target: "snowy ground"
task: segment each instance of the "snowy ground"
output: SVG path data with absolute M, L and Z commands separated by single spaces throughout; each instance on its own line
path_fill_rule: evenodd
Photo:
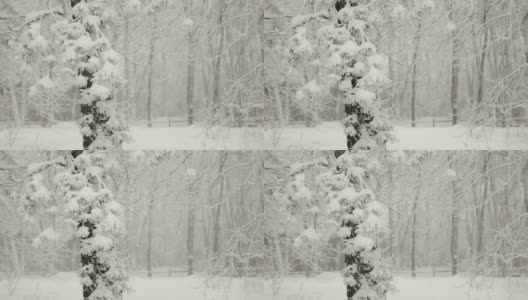
M 165 300 L 174 299 L 197 300 L 327 300 L 345 299 L 345 290 L 339 273 L 325 273 L 317 277 L 309 279 L 301 277 L 286 278 L 282 282 L 252 278 L 242 279 L 220 279 L 210 280 L 197 276 L 187 277 L 157 278 L 133 277 L 131 281 L 134 291 L 125 296 L 123 300 L 142 300 L 146 299 Z M 398 291 L 388 296 L 387 300 L 522 300 L 528 299 L 528 279 L 489 279 L 471 282 L 466 278 L 462 276 L 452 277 L 421 278 L 397 277 L 395 281 Z M 5 282 L 0 282 L 0 300 L 81 300 L 80 287 L 77 276 L 72 273 L 63 273 L 48 279 L 24 279 L 19 282 L 18 288 L 13 296 L 7 296 Z
M 134 140 L 125 145 L 125 149 L 134 150 L 294 150 L 298 149 L 327 150 L 344 149 L 346 145 L 343 130 L 340 124 L 336 122 L 328 122 L 314 128 L 294 127 L 279 129 L 239 128 L 215 128 L 208 130 L 200 126 L 163 128 L 159 127 L 150 128 L 139 126 L 131 126 L 131 134 Z M 389 150 L 528 150 L 528 128 L 471 128 L 462 126 L 426 128 L 422 127 L 414 128 L 402 126 L 396 126 L 395 133 L 397 140 L 389 145 Z M 34 149 L 63 150 L 80 149 L 82 145 L 79 130 L 76 124 L 72 122 L 58 124 L 51 128 L 34 127 L 30 128 L 22 128 L 15 132 L 6 130 L 0 131 L 0 149 L 25 150 Z

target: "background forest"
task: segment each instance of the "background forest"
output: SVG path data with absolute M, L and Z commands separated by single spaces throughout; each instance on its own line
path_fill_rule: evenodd
M 229 126 L 284 126 L 300 122 L 312 127 L 322 121 L 343 120 L 341 104 L 334 91 L 311 90 L 314 94 L 310 101 L 295 96 L 305 86 L 318 67 L 309 60 L 300 68 L 293 68 L 288 58 L 288 40 L 295 30 L 292 21 L 295 16 L 317 12 L 317 1 L 238 0 L 228 1 L 205 0 L 159 1 L 121 1 L 114 9 L 115 21 L 106 28 L 106 36 L 123 59 L 120 68 L 126 81 L 116 97 L 127 111 L 129 121 L 140 126 L 183 126 L 198 122 Z M 477 123 L 492 126 L 516 126 L 526 123 L 528 11 L 527 2 L 520 0 L 429 0 L 403 1 L 377 1 L 374 9 L 376 20 L 372 40 L 389 59 L 388 72 L 392 82 L 384 97 L 396 124 L 423 126 L 444 126 L 461 122 Z M 30 11 L 47 8 L 47 1 L 23 1 L 0 0 L 0 92 L 1 120 L 5 126 L 49 125 L 59 121 L 79 120 L 79 110 L 74 90 L 64 88 L 59 69 L 55 68 L 53 60 L 41 60 L 38 66 L 23 63 L 20 47 L 25 15 Z M 44 75 L 48 76 L 45 95 L 30 93 Z M 148 8 L 160 4 L 161 8 L 152 12 Z
M 391 110 L 394 121 L 408 120 L 404 124 L 416 126 L 439 126 L 453 124 L 463 121 L 494 126 L 509 126 L 526 122 L 527 87 L 526 68 L 528 61 L 528 20 L 527 5 L 526 1 L 480 0 L 461 1 L 457 0 L 427 0 L 405 1 L 378 1 L 373 4 L 376 18 L 371 39 L 380 52 L 388 56 L 388 73 L 392 83 L 385 95 L 386 104 Z M 295 29 L 296 15 L 314 16 L 320 13 L 319 1 L 292 1 L 266 0 L 266 71 L 266 85 L 269 90 L 270 99 L 286 104 L 286 108 L 295 107 L 295 111 L 283 113 L 284 120 L 294 119 L 303 120 L 308 124 L 325 120 L 339 120 L 343 118 L 337 89 L 329 91 L 307 85 L 313 75 L 319 73 L 318 57 L 306 55 L 298 68 L 277 67 L 287 65 L 290 37 Z M 296 96 L 296 91 L 308 88 L 314 100 L 310 102 Z
M 317 222 L 317 196 L 292 210 L 294 173 L 304 166 L 321 164 L 334 156 L 332 152 L 194 152 L 130 152 L 116 155 L 116 164 L 107 180 L 116 200 L 124 205 L 124 217 L 127 234 L 117 242 L 121 255 L 128 260 L 131 271 L 162 276 L 197 272 L 228 276 L 266 276 L 279 277 L 298 272 L 310 277 L 324 271 L 343 269 L 343 257 L 339 253 L 342 240 L 318 230 L 317 226 L 324 226 L 322 217 Z M 378 170 L 368 181 L 379 200 L 390 208 L 388 222 L 391 233 L 383 242 L 383 254 L 392 260 L 394 271 L 421 275 L 444 272 L 455 274 L 460 271 L 489 276 L 514 276 L 527 272 L 528 254 L 527 218 L 528 214 L 528 156 L 522 152 L 395 152 L 380 156 Z M 28 221 L 20 209 L 27 191 L 27 172 L 33 168 L 32 163 L 56 159 L 69 154 L 65 152 L 20 153 L 2 152 L 0 162 L 1 187 L 0 265 L 13 280 L 25 273 L 52 275 L 59 272 L 77 270 L 79 265 L 78 240 L 63 222 L 64 217 L 49 210 Z M 315 191 L 315 175 L 321 170 L 313 169 L 303 176 L 306 189 Z M 49 169 L 45 178 L 54 178 L 53 169 Z M 300 238 L 307 238 L 309 243 L 300 243 Z

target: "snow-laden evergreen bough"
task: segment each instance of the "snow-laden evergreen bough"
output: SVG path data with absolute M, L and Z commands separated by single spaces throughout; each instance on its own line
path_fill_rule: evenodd
M 317 195 L 307 196 L 303 177 L 299 173 L 305 172 L 306 166 L 292 166 L 295 179 L 290 186 L 290 207 L 299 207 L 298 203 L 311 199 L 310 209 L 303 213 L 326 218 L 325 225 L 334 225 L 335 231 L 343 240 L 346 267 L 343 272 L 347 289 L 347 299 L 360 300 L 371 300 L 382 299 L 391 288 L 391 276 L 388 263 L 382 255 L 380 244 L 388 230 L 385 221 L 385 207 L 376 198 L 367 183 L 371 174 L 379 165 L 376 158 L 378 149 L 384 150 L 387 142 L 391 139 L 391 126 L 380 95 L 389 82 L 386 72 L 387 59 L 377 53 L 376 48 L 369 38 L 369 32 L 376 20 L 376 15 L 371 11 L 376 1 L 366 0 L 314 0 L 309 2 L 312 12 L 293 18 L 292 25 L 296 33 L 289 40 L 289 58 L 294 66 L 307 64 L 316 69 L 316 76 L 297 92 L 297 98 L 320 97 L 322 91 L 329 91 L 336 85 L 341 93 L 337 96 L 343 100 L 346 118 L 343 122 L 347 139 L 348 152 L 336 151 L 334 163 L 315 163 L 308 166 L 331 165 L 317 177 Z M 322 236 L 314 225 L 305 224 L 306 229 L 300 236 L 299 241 L 309 242 Z M 328 232 L 328 226 L 322 226 Z
M 115 244 L 122 230 L 118 215 L 119 205 L 113 199 L 112 194 L 103 182 L 108 166 L 112 165 L 110 154 L 99 150 L 120 149 L 127 138 L 127 127 L 124 114 L 119 108 L 115 96 L 115 90 L 124 82 L 118 67 L 120 58 L 103 32 L 116 16 L 114 8 L 118 3 L 110 0 L 72 0 L 52 2 L 56 7 L 28 14 L 24 24 L 29 28 L 21 36 L 21 53 L 28 67 L 32 65 L 40 70 L 44 64 L 44 75 L 30 90 L 30 96 L 46 93 L 58 86 L 79 89 L 81 94 L 80 100 L 81 112 L 80 127 L 85 151 L 73 151 L 64 159 L 64 163 L 45 163 L 40 166 L 61 166 L 66 169 L 54 178 L 55 194 L 49 197 L 42 196 L 43 190 L 41 176 L 42 169 L 38 167 L 30 173 L 33 179 L 28 186 L 25 209 L 29 215 L 36 213 L 38 207 L 52 205 L 53 209 L 47 208 L 42 212 L 52 212 L 70 216 L 69 220 L 76 228 L 76 233 L 81 241 L 81 281 L 83 288 L 83 300 L 94 299 L 108 300 L 120 298 L 127 285 L 127 274 L 125 264 L 117 255 Z M 41 239 L 46 239 L 52 231 L 48 230 L 48 234 L 42 235 L 36 240 L 37 246 Z
M 295 17 L 292 21 L 294 33 L 290 38 L 288 44 L 288 58 L 293 68 L 301 68 L 307 65 L 314 69 L 306 77 L 313 76 L 297 93 L 296 97 L 312 101 L 314 97 L 320 100 L 336 85 L 343 103 L 346 117 L 343 123 L 347 137 L 347 145 L 349 149 L 353 147 L 374 148 L 378 145 L 387 143 L 391 137 L 390 132 L 392 127 L 388 119 L 388 112 L 384 107 L 381 92 L 391 82 L 387 76 L 388 60 L 386 56 L 378 54 L 375 45 L 369 40 L 369 34 L 377 18 L 376 14 L 372 13 L 372 8 L 376 1 L 370 0 L 314 0 L 308 1 L 311 5 L 311 13 Z
M 61 235 L 73 234 L 80 239 L 80 250 L 82 266 L 80 270 L 81 282 L 83 289 L 83 299 L 111 300 L 120 299 L 124 291 L 128 289 L 127 283 L 128 279 L 125 260 L 120 257 L 116 247 L 117 242 L 124 232 L 124 228 L 120 218 L 122 207 L 114 198 L 112 193 L 105 183 L 105 178 L 112 167 L 109 163 L 109 154 L 101 152 L 90 152 L 85 152 L 75 157 L 67 153 L 55 159 L 30 166 L 28 170 L 29 181 L 25 189 L 23 210 L 27 216 L 28 222 L 32 223 L 44 217 L 49 217 L 54 220 L 46 230 L 34 239 L 33 246 L 37 247 L 43 243 L 57 239 Z M 43 172 L 55 173 L 51 182 L 44 179 Z
M 380 246 L 382 241 L 389 233 L 386 222 L 387 216 L 387 208 L 377 200 L 375 195 L 368 185 L 368 179 L 374 171 L 379 171 L 381 167 L 372 152 L 347 152 L 336 159 L 331 157 L 300 165 L 296 164 L 291 167 L 292 181 L 288 186 L 286 208 L 293 217 L 294 222 L 302 222 L 303 230 L 295 241 L 294 246 L 310 248 L 319 243 L 327 243 L 333 237 L 339 237 L 344 242 L 345 268 L 343 272 L 347 289 L 347 299 L 362 300 L 373 300 L 382 299 L 392 288 L 392 278 L 390 270 L 390 260 L 384 257 Z M 319 174 L 309 181 L 305 176 L 311 168 L 322 169 Z
M 114 7 L 118 2 L 109 0 L 73 0 L 69 1 L 56 1 L 56 7 L 27 14 L 25 21 L 25 29 L 20 38 L 21 55 L 26 68 L 35 70 L 41 77 L 30 89 L 29 97 L 38 97 L 51 94 L 57 90 L 71 92 L 76 86 L 81 92 L 80 102 L 81 110 L 80 128 L 83 139 L 83 148 L 106 149 L 122 144 L 127 138 L 127 128 L 124 111 L 118 107 L 118 103 L 115 98 L 115 90 L 124 83 L 119 69 L 120 57 L 104 34 L 104 30 L 116 16 Z

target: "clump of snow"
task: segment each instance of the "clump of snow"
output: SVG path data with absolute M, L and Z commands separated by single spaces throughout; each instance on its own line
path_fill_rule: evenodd
M 194 26 L 194 21 L 188 17 L 183 19 L 182 24 L 187 30 L 193 28 Z
M 195 169 L 191 168 L 187 168 L 185 174 L 186 177 L 189 178 L 195 178 L 197 174 L 197 171 Z
M 449 21 L 449 23 L 448 21 L 445 27 L 446 31 L 450 33 L 453 33 L 457 28 L 456 24 L 452 23 L 454 22 Z
M 140 11 L 141 11 L 141 1 L 139 0 L 127 0 L 126 6 L 125 7 L 125 11 L 129 13 L 136 13 Z
M 392 9 L 391 12 L 391 16 L 397 18 L 404 18 L 407 14 L 407 10 L 404 6 L 400 4 L 396 4 Z

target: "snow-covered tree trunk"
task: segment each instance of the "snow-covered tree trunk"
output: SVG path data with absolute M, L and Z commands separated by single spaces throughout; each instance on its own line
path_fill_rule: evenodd
M 55 210 L 58 203 L 62 203 L 63 215 L 70 215 L 69 224 L 75 224 L 77 237 L 80 238 L 81 272 L 81 281 L 83 289 L 83 299 L 113 300 L 119 297 L 126 288 L 127 274 L 114 246 L 122 229 L 119 220 L 120 205 L 113 200 L 112 194 L 105 184 L 105 177 L 109 154 L 98 150 L 119 149 L 127 137 L 127 126 L 114 98 L 114 90 L 123 81 L 116 65 L 120 59 L 105 36 L 105 28 L 110 22 L 111 15 L 106 11 L 114 5 L 113 1 L 80 0 L 62 1 L 60 7 L 51 7 L 47 10 L 29 13 L 26 17 L 26 24 L 30 28 L 21 35 L 23 57 L 31 64 L 31 56 L 39 58 L 43 55 L 48 54 L 55 59 L 47 67 L 51 69 L 60 68 L 62 76 L 51 76 L 51 71 L 30 88 L 30 93 L 44 92 L 45 97 L 51 95 L 45 90 L 59 86 L 67 90 L 77 86 L 80 91 L 81 118 L 80 122 L 83 150 L 73 151 L 59 163 L 55 161 L 43 163 L 30 172 L 33 179 L 29 185 L 29 195 L 26 199 L 25 211 L 31 216 L 39 206 L 50 205 L 49 192 L 43 196 L 38 194 L 43 185 L 41 171 L 53 165 L 66 169 L 54 178 L 57 189 L 57 195 L 53 195 Z M 43 232 L 36 240 L 38 244 L 50 232 Z M 49 25 L 49 30 L 41 30 L 42 24 Z

